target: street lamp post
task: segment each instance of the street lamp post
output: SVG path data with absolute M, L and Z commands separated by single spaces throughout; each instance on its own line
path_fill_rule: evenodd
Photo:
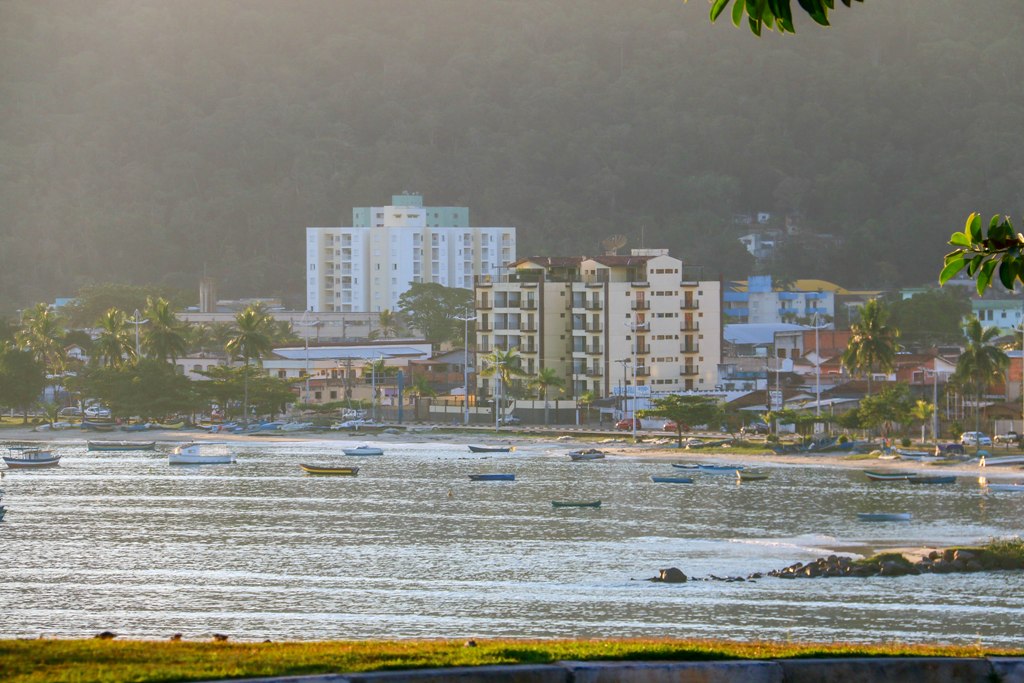
M 138 309 L 135 309 L 133 318 L 126 321 L 135 326 L 135 349 L 137 359 L 140 355 L 140 347 L 139 326 L 148 322 L 148 319 L 141 319 L 140 313 Z
M 637 337 L 636 333 L 637 327 L 636 322 L 628 321 L 623 323 L 632 333 L 631 343 L 632 361 L 632 378 L 633 400 L 633 408 L 631 415 L 632 438 L 635 443 L 637 434 L 637 417 L 636 413 L 637 401 Z
M 455 316 L 455 320 L 460 320 L 464 322 L 464 411 L 464 425 L 469 425 L 468 378 L 469 380 L 469 373 L 468 364 L 469 360 L 468 343 L 468 322 L 477 320 L 475 315 L 473 316 L 467 316 L 463 317 Z
M 304 336 L 305 358 L 305 403 L 309 405 L 310 399 L 310 366 L 308 336 L 308 328 L 311 326 L 317 328 L 317 334 L 322 321 L 318 320 L 310 321 L 307 320 L 308 312 L 304 312 L 302 318 L 298 324 L 306 328 Z

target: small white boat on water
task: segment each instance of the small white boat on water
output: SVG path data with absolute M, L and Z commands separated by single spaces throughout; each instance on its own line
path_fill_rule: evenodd
M 228 451 L 224 442 L 192 442 L 175 447 L 168 457 L 169 464 L 228 464 L 236 462 L 234 454 Z
M 1005 492 L 1007 491 L 1024 492 L 1024 483 L 1010 483 L 994 484 L 990 483 L 986 485 L 986 489 L 993 492 L 1000 491 Z
M 1001 466 L 1024 465 L 1024 455 L 995 456 L 995 457 L 984 455 L 979 458 L 979 466 L 983 467 L 992 466 Z
M 52 453 L 52 451 L 36 447 L 28 447 L 10 446 L 10 454 L 2 456 L 8 468 L 34 468 L 54 466 L 58 465 L 61 455 Z
M 346 448 L 342 450 L 346 456 L 380 456 L 384 453 L 382 448 L 365 445 L 361 445 L 354 448 Z

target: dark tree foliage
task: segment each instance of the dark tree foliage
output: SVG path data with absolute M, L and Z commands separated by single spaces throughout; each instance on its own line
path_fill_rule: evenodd
M 888 301 L 889 319 L 891 325 L 900 331 L 900 343 L 909 350 L 921 350 L 938 345 L 960 343 L 963 339 L 963 321 L 971 312 L 971 304 L 966 292 L 960 286 L 920 292 L 907 299 L 895 297 Z
M 959 225 L 968 211 L 1022 212 L 1024 94 L 1016 76 L 1024 71 L 1024 6 L 1017 0 L 905 0 L 869 3 L 829 14 L 830 30 L 815 30 L 814 15 L 787 1 L 743 1 L 744 11 L 792 5 L 797 35 L 761 37 L 708 21 L 708 4 L 644 0 L 627 2 L 351 0 L 178 2 L 14 0 L 0 4 L 0 304 L 7 313 L 95 282 L 147 283 L 195 292 L 199 276 L 214 276 L 222 296 L 285 296 L 292 306 L 304 303 L 305 226 L 348 225 L 352 206 L 381 205 L 403 189 L 422 192 L 428 204 L 470 206 L 473 225 L 516 225 L 519 255 L 597 252 L 601 238 L 622 232 L 634 247 L 669 247 L 677 257 L 733 279 L 750 275 L 750 261 L 734 244 L 747 228 L 733 217 L 757 211 L 800 214 L 800 229 L 839 238 L 820 252 L 831 279 L 850 288 L 874 288 L 880 273 L 897 285 L 931 281 L 944 251 L 935 226 Z
M 137 416 L 145 420 L 157 420 L 183 413 L 191 413 L 197 406 L 197 396 L 189 379 L 177 373 L 173 365 L 154 359 L 142 359 L 135 363 L 117 366 L 92 368 L 79 377 L 76 386 L 84 398 L 97 399 L 110 407 L 113 416 L 124 418 Z
M 398 304 L 400 312 L 409 325 L 423 334 L 426 340 L 434 344 L 438 344 L 462 338 L 465 324 L 455 318 L 473 310 L 473 292 L 467 289 L 446 287 L 436 283 L 413 283 L 408 290 L 399 297 Z
M 29 410 L 39 399 L 47 380 L 44 366 L 35 360 L 31 352 L 19 350 L 12 347 L 0 345 L 0 405 L 15 409 L 22 413 L 25 421 Z

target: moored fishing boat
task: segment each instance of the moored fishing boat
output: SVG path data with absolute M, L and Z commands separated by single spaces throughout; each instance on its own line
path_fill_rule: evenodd
M 168 457 L 169 464 L 228 464 L 236 462 L 234 454 L 226 450 L 226 444 L 222 442 L 192 442 L 177 446 Z
M 571 460 L 576 461 L 586 461 L 606 458 L 605 457 L 605 453 L 597 449 L 589 448 L 591 449 L 583 449 L 569 452 L 568 454 Z
M 858 513 L 858 520 L 863 521 L 879 522 L 882 521 L 908 521 L 912 519 L 912 513 L 908 512 L 881 512 L 877 513 Z
M 468 445 L 470 452 L 477 453 L 502 452 L 512 452 L 515 450 L 515 446 L 510 445 L 506 446 L 500 446 L 496 445 L 492 446 L 482 445 Z
M 18 446 L 9 446 L 11 453 L 2 457 L 8 468 L 33 468 L 46 467 L 58 465 L 61 458 L 61 454 L 55 454 L 49 450 L 36 447 Z
M 705 464 L 698 464 L 698 469 L 702 472 L 713 474 L 731 474 L 743 470 L 745 466 L 739 465 L 727 465 Z
M 601 500 L 587 501 L 583 502 L 577 501 L 558 501 L 554 500 L 550 502 L 554 508 L 597 508 L 601 507 Z
M 515 479 L 515 473 L 494 473 L 492 474 L 472 474 L 468 475 L 469 479 L 473 481 L 511 481 Z
M 131 441 L 96 441 L 90 440 L 87 443 L 87 451 L 151 451 L 156 449 L 156 441 L 137 442 Z
M 906 479 L 906 482 L 918 484 L 955 484 L 958 478 L 954 475 L 914 475 Z
M 300 464 L 299 467 L 309 474 L 328 475 L 355 476 L 359 472 L 359 467 L 347 466 L 332 466 L 322 465 Z
M 1000 492 L 1024 492 L 1024 483 L 1008 483 L 1004 484 L 986 484 L 986 490 Z
M 895 481 L 906 480 L 917 475 L 913 472 L 903 471 L 881 471 L 865 470 L 864 473 L 866 477 L 871 480 L 882 481 Z
M 670 483 L 674 484 L 691 483 L 693 482 L 692 477 L 670 476 L 664 476 L 652 475 L 651 478 L 652 482 L 657 483 Z
M 765 472 L 749 470 L 737 470 L 736 475 L 737 481 L 741 482 L 762 481 L 768 479 L 769 475 Z
M 365 445 L 361 445 L 354 448 L 347 448 L 343 449 L 343 453 L 347 456 L 379 456 L 384 454 L 383 449 L 382 448 Z

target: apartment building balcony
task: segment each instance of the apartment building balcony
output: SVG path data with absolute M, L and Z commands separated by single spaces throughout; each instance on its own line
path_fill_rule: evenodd
M 641 323 L 634 323 L 628 324 L 628 327 L 634 331 L 643 332 L 650 332 L 650 322 L 643 322 Z
M 694 343 L 692 344 L 680 344 L 680 352 L 686 354 L 699 353 L 699 344 Z
M 476 310 L 492 310 L 493 306 L 489 302 L 485 302 L 477 301 L 475 305 Z
M 639 355 L 643 355 L 651 353 L 651 349 L 650 345 L 637 346 L 636 353 Z
M 599 377 L 603 376 L 603 372 L 602 368 L 594 366 L 596 367 L 591 367 L 587 369 L 586 373 L 587 377 Z
M 481 343 L 477 345 L 476 352 L 478 354 L 484 354 L 491 353 L 494 347 L 487 343 Z
M 592 345 L 584 349 L 584 353 L 588 355 L 603 355 L 603 348 L 599 345 Z
M 630 282 L 630 286 L 636 288 L 646 288 L 650 287 L 650 282 L 646 280 L 634 280 Z
M 521 354 L 534 354 L 538 353 L 538 346 L 535 344 L 523 344 L 525 345 L 520 345 L 519 350 Z
M 593 300 L 588 302 L 585 302 L 584 307 L 586 310 L 593 311 L 599 311 L 603 309 L 603 302 L 599 300 Z
M 493 287 L 493 281 L 491 275 L 474 275 L 474 286 L 477 287 L 488 288 Z
M 492 323 L 481 323 L 477 322 L 476 328 L 478 332 L 490 332 L 494 329 Z
M 631 310 L 650 310 L 650 302 L 646 301 L 632 301 L 631 304 Z
M 680 310 L 697 310 L 699 307 L 697 302 L 692 300 L 681 300 L 680 303 Z
M 684 377 L 691 377 L 699 375 L 699 369 L 697 366 L 689 365 L 681 366 L 680 375 Z
M 584 334 L 588 331 L 586 327 L 582 326 L 574 326 L 571 330 L 573 335 L 580 335 Z
M 636 377 L 643 377 L 650 376 L 651 372 L 649 367 L 637 365 L 635 373 Z
M 524 310 L 536 310 L 537 306 L 536 300 L 529 299 L 522 302 L 520 308 Z
M 586 332 L 593 333 L 599 333 L 603 331 L 603 325 L 600 323 L 591 323 L 586 326 Z
M 698 321 L 691 321 L 689 322 L 683 321 L 680 327 L 680 331 L 685 332 L 696 332 L 700 330 L 700 325 Z
M 520 324 L 519 329 L 521 332 L 534 333 L 538 332 L 537 324 L 534 322 L 525 322 Z

